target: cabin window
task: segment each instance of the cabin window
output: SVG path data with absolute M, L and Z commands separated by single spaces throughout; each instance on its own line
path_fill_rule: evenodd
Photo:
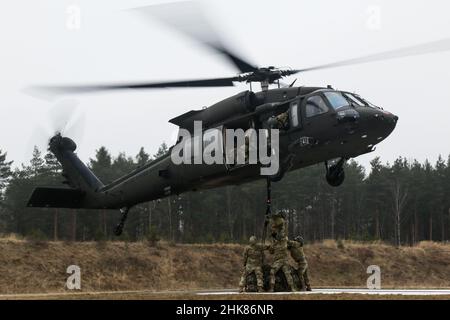
M 306 103 L 305 114 L 307 118 L 308 118 L 321 114 L 325 113 L 329 110 L 324 100 L 321 96 L 317 95 L 308 98 Z
M 291 127 L 298 127 L 299 125 L 298 108 L 298 102 L 292 102 L 290 108 L 290 113 Z

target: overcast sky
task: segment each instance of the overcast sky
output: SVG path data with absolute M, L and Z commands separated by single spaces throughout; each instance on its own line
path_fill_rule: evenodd
M 147 21 L 126 9 L 156 3 L 152 1 L 15 0 L 2 2 L 0 13 L 0 149 L 8 152 L 8 158 L 17 164 L 30 159 L 33 143 L 46 143 L 35 133 L 38 126 L 50 127 L 49 111 L 58 101 L 47 101 L 25 94 L 21 89 L 34 84 L 60 84 L 148 80 L 152 81 L 231 76 L 238 72 L 228 61 L 155 21 Z M 216 27 L 234 50 L 259 66 L 274 65 L 280 67 L 302 68 L 450 37 L 450 1 L 405 0 L 387 1 L 374 0 L 234 1 L 203 1 L 204 7 Z M 400 155 L 435 162 L 439 154 L 446 157 L 450 152 L 450 62 L 450 52 L 446 52 L 301 74 L 297 77 L 299 85 L 332 85 L 336 88 L 356 92 L 376 104 L 398 115 L 400 119 L 397 128 L 389 138 L 378 146 L 374 153 L 356 159 L 365 165 L 376 156 L 391 162 Z M 83 133 L 75 136 L 80 158 L 86 163 L 100 145 L 105 145 L 115 156 L 120 150 L 134 156 L 142 145 L 153 154 L 162 141 L 170 143 L 176 133 L 176 127 L 166 121 L 189 110 L 201 108 L 248 88 L 242 84 L 231 88 L 197 89 L 168 89 L 94 94 L 70 97 L 80 101 L 75 117 L 85 113 L 86 119 Z M 80 13 L 79 26 L 72 18 L 78 9 Z

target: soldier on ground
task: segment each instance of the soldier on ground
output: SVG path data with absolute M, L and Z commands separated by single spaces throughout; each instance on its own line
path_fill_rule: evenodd
M 296 261 L 298 274 L 302 290 L 311 291 L 311 288 L 309 280 L 308 271 L 308 264 L 303 250 L 303 246 L 304 242 L 301 236 L 294 237 L 294 241 L 288 241 L 288 248 L 291 254 L 292 258 Z
M 270 275 L 270 291 L 273 292 L 275 284 L 275 276 L 277 272 L 281 269 L 285 276 L 287 283 L 292 291 L 296 291 L 297 289 L 290 271 L 290 267 L 288 261 L 288 241 L 287 237 L 283 237 L 279 240 L 278 237 L 273 237 L 271 245 L 269 251 L 273 256 L 273 262 L 271 266 Z
M 239 285 L 239 292 L 243 292 L 245 288 L 247 276 L 253 272 L 254 272 L 256 277 L 257 283 L 257 288 L 258 292 L 263 292 L 263 273 L 262 268 L 264 257 L 264 250 L 268 250 L 268 247 L 257 243 L 257 239 L 255 236 L 251 236 L 249 242 L 249 246 L 246 247 L 244 253 L 244 268 L 241 277 Z

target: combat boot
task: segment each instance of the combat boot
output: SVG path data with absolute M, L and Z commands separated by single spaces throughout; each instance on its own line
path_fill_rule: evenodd
M 298 289 L 296 285 L 292 285 L 290 288 L 292 293 L 293 292 L 302 291 Z
M 300 291 L 306 291 L 306 286 L 304 281 L 303 278 L 300 278 L 299 282 L 300 282 L 299 292 Z
M 244 293 L 244 287 L 239 287 L 239 293 Z
M 262 286 L 260 286 L 257 288 L 257 292 L 264 292 L 264 290 Z
M 312 291 L 311 287 L 308 283 L 308 285 L 306 285 L 306 291 Z

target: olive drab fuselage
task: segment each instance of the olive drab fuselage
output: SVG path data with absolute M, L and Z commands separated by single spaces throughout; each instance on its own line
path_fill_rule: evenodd
M 372 151 L 374 146 L 386 138 L 394 129 L 398 118 L 390 113 L 372 105 L 356 95 L 350 96 L 357 102 L 354 103 L 346 96 L 349 105 L 336 109 L 332 103 L 343 99 L 338 95 L 349 94 L 328 88 L 310 87 L 289 87 L 257 92 L 245 91 L 221 101 L 207 108 L 188 112 L 169 121 L 193 133 L 194 121 L 202 121 L 202 130 L 216 129 L 217 134 L 222 134 L 227 129 L 261 129 L 266 128 L 271 119 L 283 113 L 287 113 L 287 126 L 279 130 L 279 155 L 280 169 L 272 178 L 279 181 L 286 172 L 333 159 L 340 158 L 349 159 Z M 71 207 L 114 209 L 133 206 L 139 203 L 162 198 L 168 195 L 241 183 L 264 178 L 260 173 L 261 164 L 230 165 L 226 163 L 218 164 L 173 164 L 170 153 L 173 146 L 166 155 L 148 163 L 108 185 L 98 184 L 92 176 L 78 178 L 77 171 L 81 172 L 80 166 L 73 158 L 77 157 L 67 141 L 63 144 L 58 144 L 52 149 L 63 166 L 68 181 L 81 181 L 79 185 L 71 185 L 76 189 L 81 189 L 77 205 Z M 93 187 L 85 187 L 83 180 L 96 182 Z
M 262 127 L 261 123 L 269 117 L 284 112 L 289 112 L 289 126 L 287 130 L 280 130 L 280 164 L 290 154 L 294 155 L 289 170 L 293 170 L 340 157 L 345 158 L 352 158 L 372 151 L 374 146 L 386 138 L 395 127 L 397 118 L 384 110 L 367 105 L 363 106 L 350 106 L 341 110 L 335 110 L 329 104 L 327 112 L 307 118 L 305 107 L 308 97 L 321 96 L 326 92 L 334 92 L 330 89 L 303 87 L 275 89 L 257 93 L 244 92 L 198 112 L 191 112 L 170 121 L 191 131 L 193 121 L 202 121 L 205 130 L 212 128 L 248 129 L 252 126 Z M 170 153 L 150 163 L 99 191 L 104 195 L 104 206 L 109 207 L 113 202 L 116 207 L 121 207 L 125 204 L 130 205 L 188 191 L 237 184 L 262 178 L 259 165 L 245 165 L 233 167 L 226 164 L 188 164 L 174 165 L 171 160 Z M 359 118 L 341 122 L 337 112 L 357 110 Z M 273 103 L 281 103 L 273 109 L 268 108 L 268 112 L 258 114 L 258 107 Z

